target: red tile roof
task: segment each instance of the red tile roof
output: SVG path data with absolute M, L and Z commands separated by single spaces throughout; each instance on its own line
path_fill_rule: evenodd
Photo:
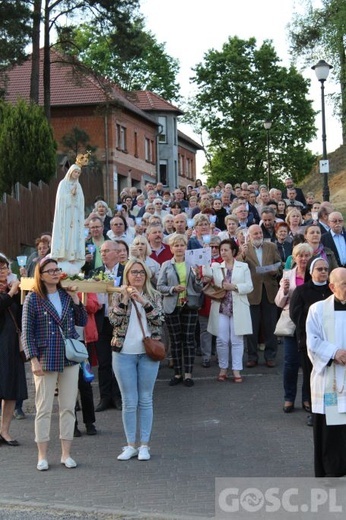
M 131 93 L 130 94 L 131 98 L 133 94 L 132 101 L 141 109 L 147 111 L 151 111 L 162 112 L 164 111 L 175 112 L 182 116 L 183 112 L 181 110 L 165 100 L 160 96 L 150 91 L 136 91 Z
M 85 74 L 79 72 L 75 72 L 72 64 L 64 62 L 62 56 L 55 51 L 51 51 L 51 107 L 101 104 L 107 102 L 112 102 L 117 103 L 147 120 L 157 123 L 149 114 L 142 111 L 138 105 L 131 102 L 125 94 L 119 87 L 93 75 L 89 72 Z M 7 72 L 8 83 L 6 89 L 7 93 L 5 97 L 6 101 L 16 102 L 19 97 L 29 100 L 30 90 L 31 62 L 31 56 L 21 65 L 15 66 Z M 41 49 L 40 66 L 39 104 L 43 106 L 43 49 Z

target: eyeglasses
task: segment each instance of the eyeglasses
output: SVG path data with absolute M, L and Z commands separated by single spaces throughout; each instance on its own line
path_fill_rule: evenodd
M 91 230 L 100 229 L 103 227 L 101 226 L 96 226 L 88 228 Z
M 344 222 L 344 219 L 337 219 L 333 220 L 330 220 L 331 223 L 340 223 Z
M 155 203 L 155 205 L 164 205 L 161 203 Z
M 328 268 L 326 267 L 316 267 L 315 269 L 320 272 L 328 272 Z
M 0 271 L 4 271 L 8 270 L 8 267 L 6 266 L 2 266 L 4 267 L 0 267 Z
M 136 276 L 145 276 L 146 272 L 143 270 L 131 270 L 130 273 L 131 275 Z
M 113 251 L 117 252 L 117 249 L 106 249 L 102 250 L 101 248 L 101 254 L 104 253 L 108 253 Z
M 219 249 L 219 246 L 217 245 L 212 245 L 209 247 Z
M 51 276 L 61 273 L 62 269 L 61 268 L 57 268 L 55 269 L 51 269 L 44 271 L 42 271 L 42 274 L 46 273 L 50 275 Z

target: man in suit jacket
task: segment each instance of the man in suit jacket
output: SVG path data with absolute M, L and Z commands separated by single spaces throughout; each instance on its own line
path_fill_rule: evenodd
M 100 397 L 100 401 L 95 410 L 97 413 L 113 407 L 120 409 L 122 408 L 120 390 L 112 369 L 112 356 L 111 341 L 113 334 L 113 327 L 110 322 L 108 316 L 108 296 L 102 294 L 103 300 L 98 301 L 103 304 L 101 309 L 95 314 L 95 318 L 97 325 L 99 334 L 99 338 L 96 344 L 96 351 L 98 362 L 98 377 Z M 120 264 L 118 260 L 118 252 L 119 246 L 115 241 L 107 240 L 101 245 L 100 252 L 103 265 L 95 270 L 90 274 L 94 276 L 101 272 L 106 274 L 115 280 L 118 286 L 122 285 L 124 266 Z
M 339 267 L 346 267 L 346 233 L 343 226 L 344 220 L 342 214 L 339 212 L 334 211 L 328 215 L 328 223 L 330 230 L 326 233 L 322 235 L 321 240 L 322 243 L 333 251 L 337 261 Z
M 279 253 L 275 244 L 263 241 L 263 233 L 261 227 L 257 224 L 250 226 L 248 236 L 250 241 L 242 246 L 242 250 L 243 258 L 250 268 L 251 275 L 254 289 L 248 296 L 253 328 L 253 333 L 247 336 L 247 342 L 248 360 L 246 366 L 250 368 L 258 365 L 258 353 L 257 346 L 261 320 L 262 321 L 264 332 L 264 339 L 265 345 L 264 356 L 266 364 L 270 368 L 275 366 L 275 361 L 277 350 L 277 339 L 274 333 L 277 320 L 277 308 L 274 302 L 275 297 L 278 291 L 278 275 L 282 272 L 281 259 Z M 264 273 L 257 272 L 259 267 L 273 266 L 272 270 Z
M 294 183 L 292 178 L 286 178 L 284 182 L 285 182 L 285 188 L 282 192 L 282 198 L 284 199 L 288 199 L 287 192 L 287 190 L 291 188 L 295 188 L 296 192 L 295 200 L 301 202 L 303 206 L 306 206 L 306 200 L 304 195 L 302 189 L 294 186 Z

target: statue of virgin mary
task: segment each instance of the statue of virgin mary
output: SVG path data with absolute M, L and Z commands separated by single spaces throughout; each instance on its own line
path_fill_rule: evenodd
M 82 167 L 88 164 L 90 152 L 77 155 L 75 163 L 71 166 L 58 186 L 56 197 L 51 246 L 51 256 L 57 260 L 59 265 L 68 275 L 78 274 L 85 262 L 84 209 L 84 196 L 79 180 Z

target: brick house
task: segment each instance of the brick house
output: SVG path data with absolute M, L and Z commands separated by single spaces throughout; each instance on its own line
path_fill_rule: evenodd
M 102 169 L 103 186 L 98 190 L 113 207 L 116 202 L 119 194 L 123 188 L 131 186 L 142 187 L 148 181 L 155 183 L 160 180 L 171 189 L 185 182 L 187 176 L 183 176 L 180 181 L 178 173 L 178 148 L 184 149 L 189 138 L 179 141 L 177 126 L 178 116 L 182 114 L 181 110 L 151 92 L 138 92 L 126 94 L 115 85 L 99 79 L 90 74 L 81 74 L 76 72 L 71 64 L 65 63 L 57 52 L 51 50 L 51 121 L 54 137 L 58 145 L 57 154 L 67 154 L 61 139 L 75 128 L 81 129 L 88 134 L 90 143 L 97 148 L 95 154 Z M 29 100 L 31 67 L 31 57 L 21 65 L 13 67 L 7 74 L 6 93 L 5 100 L 15 103 L 18 98 Z M 43 105 L 43 92 L 42 55 L 41 53 L 39 105 Z M 194 157 L 191 157 L 190 182 L 196 177 Z M 195 142 L 195 154 L 201 147 Z M 189 150 L 193 156 L 193 145 Z

